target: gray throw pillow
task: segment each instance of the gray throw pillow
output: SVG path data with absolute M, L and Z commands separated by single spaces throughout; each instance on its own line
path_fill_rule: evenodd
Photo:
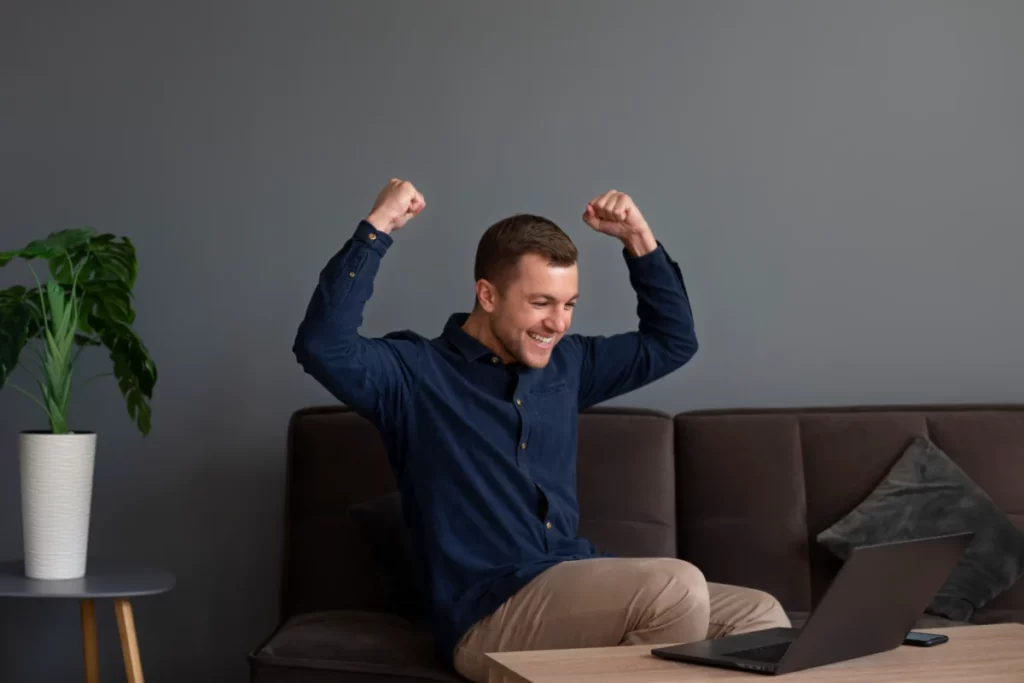
M 1014 584 L 1024 572 L 1024 534 L 995 505 L 983 490 L 931 441 L 919 437 L 914 440 L 884 479 L 867 498 L 842 519 L 818 535 L 817 540 L 842 559 L 846 559 L 854 547 L 968 531 L 975 531 L 975 538 L 943 586 L 934 597 L 926 612 L 958 621 L 969 621 L 978 609 Z

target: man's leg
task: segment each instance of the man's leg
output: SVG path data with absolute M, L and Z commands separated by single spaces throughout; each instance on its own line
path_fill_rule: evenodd
M 778 627 L 791 628 L 790 621 L 778 601 L 768 593 L 753 589 L 709 582 L 710 611 L 708 639 Z
M 478 622 L 462 639 L 454 652 L 456 669 L 464 676 L 478 683 L 486 682 L 488 674 L 483 654 L 489 652 L 611 646 L 626 644 L 682 643 L 705 638 L 709 627 L 710 603 L 706 580 L 698 569 L 685 561 L 668 558 L 594 558 L 560 563 L 542 573 L 508 600 L 491 615 Z

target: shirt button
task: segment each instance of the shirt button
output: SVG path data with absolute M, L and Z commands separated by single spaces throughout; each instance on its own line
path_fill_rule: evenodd
M 491 360 L 492 363 L 495 364 L 499 363 L 499 358 L 497 357 L 492 357 Z
M 350 278 L 354 278 L 356 274 L 354 271 L 353 272 L 349 272 L 349 276 Z
M 549 520 L 545 525 L 548 530 L 552 529 L 552 524 Z
M 521 400 L 517 398 L 515 401 L 516 404 L 520 406 L 522 405 L 522 401 Z
M 527 446 L 526 442 L 522 442 L 520 445 L 520 448 L 524 450 L 528 447 Z
M 371 241 L 377 239 L 377 237 L 375 233 L 370 233 L 368 236 L 368 237 Z

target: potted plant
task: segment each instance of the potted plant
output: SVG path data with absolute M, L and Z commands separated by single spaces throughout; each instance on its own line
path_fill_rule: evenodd
M 124 397 L 129 414 L 144 436 L 149 433 L 151 412 L 149 404 L 158 373 L 143 343 L 133 330 L 132 290 L 138 273 L 135 249 L 129 240 L 83 228 L 56 232 L 17 251 L 0 252 L 0 268 L 17 258 L 25 260 L 37 286 L 33 287 L 14 286 L 0 292 L 0 389 L 9 386 L 26 395 L 46 412 L 49 430 L 21 432 L 19 446 L 25 562 L 26 576 L 39 579 L 66 579 L 85 575 L 92 494 L 96 433 L 72 429 L 69 420 L 70 396 L 93 379 L 113 374 Z M 114 370 L 72 385 L 74 367 L 83 349 L 102 346 L 108 349 Z M 38 395 L 11 382 L 11 375 L 18 366 L 37 381 Z M 38 258 L 48 263 L 49 277 L 44 286 L 30 262 Z M 29 347 L 34 355 L 21 353 Z

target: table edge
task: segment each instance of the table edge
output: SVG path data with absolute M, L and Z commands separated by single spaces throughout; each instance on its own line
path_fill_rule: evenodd
M 1017 622 L 1006 622 L 990 624 L 973 624 L 962 626 L 954 626 L 937 628 L 919 629 L 930 633 L 950 635 L 965 629 L 986 629 L 1017 630 L 1024 637 L 1024 624 Z M 483 657 L 489 666 L 499 666 L 504 674 L 509 675 L 524 683 L 532 683 L 492 655 L 501 655 L 514 654 L 518 652 L 536 652 L 534 651 L 509 651 L 507 652 L 495 652 L 483 653 Z M 624 646 L 607 646 L 591 648 L 558 648 L 558 650 L 567 651 L 579 649 L 606 650 Z M 672 644 L 670 643 L 650 644 L 649 647 L 653 648 Z

